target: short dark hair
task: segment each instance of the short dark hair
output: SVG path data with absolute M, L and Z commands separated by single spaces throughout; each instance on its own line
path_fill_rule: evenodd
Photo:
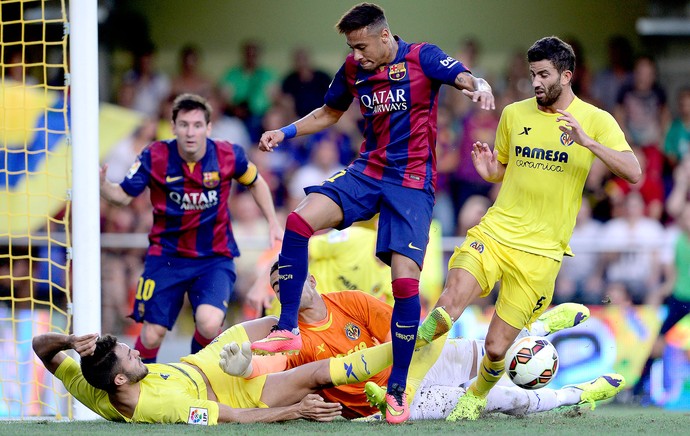
M 574 73 L 576 57 L 572 47 L 562 40 L 554 36 L 542 38 L 535 42 L 530 48 L 527 53 L 527 58 L 529 63 L 545 60 L 551 61 L 558 72 L 561 73 L 568 70 Z
M 369 27 L 386 26 L 387 28 L 387 24 L 383 9 L 377 5 L 372 3 L 362 3 L 353 7 L 342 16 L 336 25 L 336 28 L 339 33 L 343 34 Z
M 173 102 L 172 113 L 172 121 L 175 122 L 180 111 L 203 110 L 206 122 L 209 123 L 211 118 L 212 108 L 206 99 L 196 94 L 185 93 L 176 97 Z
M 118 357 L 115 352 L 118 341 L 116 337 L 111 335 L 105 335 L 98 338 L 95 351 L 91 356 L 85 356 L 81 358 L 81 367 L 82 373 L 87 382 L 94 387 L 110 393 L 115 390 L 115 385 L 114 381 L 121 368 Z

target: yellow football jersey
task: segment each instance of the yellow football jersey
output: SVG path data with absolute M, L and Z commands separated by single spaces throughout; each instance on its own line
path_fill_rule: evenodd
M 595 156 L 592 152 L 576 143 L 566 134 L 560 131 L 559 126 L 565 123 L 556 121 L 560 114 L 551 114 L 538 110 L 535 97 L 506 106 L 503 112 L 497 129 L 495 145 L 499 161 L 507 166 L 500 192 L 494 204 L 487 212 L 479 225 L 481 230 L 501 243 L 516 249 L 552 258 L 561 261 L 564 254 L 571 255 L 569 243 L 582 199 L 583 187 Z M 616 151 L 631 151 L 620 127 L 610 114 L 576 97 L 567 109 L 580 124 L 586 133 L 597 142 Z
M 219 408 L 216 402 L 207 400 L 206 385 L 200 374 L 192 368 L 182 364 L 147 364 L 150 373 L 140 382 L 141 392 L 132 418 L 128 418 L 119 413 L 110 402 L 107 393 L 90 385 L 83 377 L 79 364 L 70 357 L 66 357 L 56 371 L 55 376 L 62 381 L 68 391 L 78 400 L 91 410 L 106 419 L 112 421 L 147 423 L 182 423 L 206 425 L 214 425 L 218 423 Z
M 361 290 L 389 304 L 393 304 L 390 268 L 375 258 L 376 243 L 376 231 L 358 226 L 353 226 L 343 230 L 332 230 L 325 234 L 312 237 L 309 244 L 309 272 L 315 276 L 319 292 L 324 293 L 346 290 Z

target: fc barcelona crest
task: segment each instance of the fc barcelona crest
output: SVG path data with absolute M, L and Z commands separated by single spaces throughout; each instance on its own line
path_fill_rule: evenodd
M 399 81 L 403 79 L 406 75 L 406 65 L 404 61 L 400 63 L 394 64 L 389 66 L 389 78 L 392 80 Z
M 220 180 L 219 176 L 219 172 L 215 171 L 210 171 L 212 172 L 204 172 L 203 175 L 203 183 L 204 187 L 209 188 L 214 188 L 219 185 Z
M 346 336 L 351 340 L 357 340 L 360 336 L 360 328 L 356 325 L 352 323 L 347 323 L 344 328 Z

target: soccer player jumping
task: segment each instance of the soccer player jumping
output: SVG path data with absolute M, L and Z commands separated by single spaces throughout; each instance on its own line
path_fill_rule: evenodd
M 442 83 L 454 86 L 487 111 L 495 108 L 491 88 L 485 80 L 472 76 L 462 63 L 446 54 L 433 44 L 406 42 L 392 34 L 382 9 L 374 4 L 362 3 L 347 11 L 336 25 L 352 50 L 336 75 L 325 97 L 325 104 L 305 117 L 281 129 L 263 133 L 259 145 L 260 150 L 270 151 L 285 139 L 318 132 L 336 123 L 356 96 L 365 121 L 364 136 L 359 157 L 346 169 L 332 176 L 320 185 L 305 188 L 308 197 L 288 216 L 282 249 L 279 259 L 282 312 L 275 330 L 265 339 L 252 344 L 252 350 L 260 355 L 298 351 L 302 347 L 297 324 L 300 294 L 307 275 L 308 239 L 318 230 L 334 227 L 341 229 L 380 213 L 376 255 L 391 266 L 392 286 L 395 302 L 391 322 L 394 362 L 388 386 L 388 422 L 403 422 L 410 414 L 404 392 L 408 368 L 415 344 L 420 312 L 419 279 L 427 243 L 434 201 L 434 188 L 436 177 L 436 118 L 438 93 Z

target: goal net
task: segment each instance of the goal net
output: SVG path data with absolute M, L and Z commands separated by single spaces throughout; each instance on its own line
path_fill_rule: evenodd
M 32 336 L 49 331 L 68 333 L 71 327 L 69 232 L 71 153 L 69 133 L 67 42 L 68 29 L 66 0 L 1 0 L 0 6 L 0 318 L 0 417 L 15 418 L 42 416 L 72 417 L 71 403 L 61 384 L 52 377 L 35 356 L 31 347 Z

